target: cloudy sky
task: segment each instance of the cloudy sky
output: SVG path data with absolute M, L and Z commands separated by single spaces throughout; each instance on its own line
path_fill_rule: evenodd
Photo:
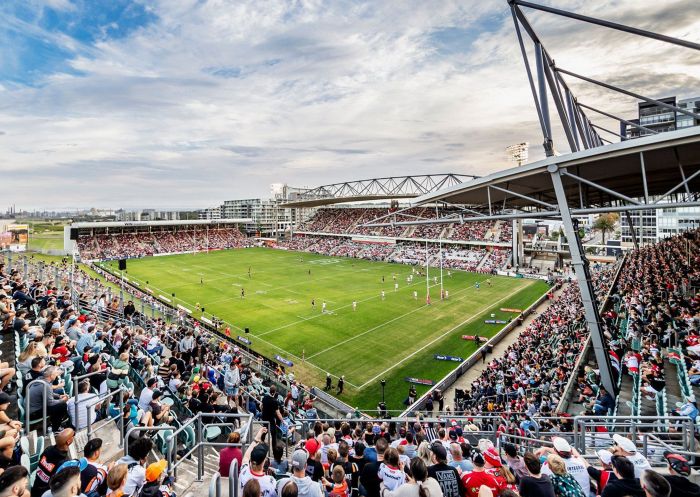
M 2 0 L 0 12 L 0 210 L 13 203 L 22 208 L 117 207 L 197 208 L 215 205 L 228 198 L 268 196 L 271 182 L 302 186 L 388 175 L 452 172 L 483 174 L 509 166 L 503 148 L 518 141 L 530 141 L 532 161 L 542 157 L 542 140 L 506 0 L 410 0 L 357 2 L 340 0 Z M 559 66 L 657 97 L 700 95 L 700 53 L 531 11 L 525 11 Z M 546 3 L 700 42 L 700 19 L 696 0 L 537 0 Z M 580 100 L 634 118 L 636 101 L 571 82 Z M 597 123 L 615 129 L 616 124 L 603 119 Z M 565 144 L 558 140 L 558 151 L 566 152 Z

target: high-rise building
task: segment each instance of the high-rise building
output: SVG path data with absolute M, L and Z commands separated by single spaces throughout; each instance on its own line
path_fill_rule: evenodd
M 644 101 L 638 103 L 638 118 L 628 120 L 658 133 L 699 125 L 700 122 L 692 117 L 657 104 Z M 700 97 L 679 99 L 675 96 L 658 99 L 662 103 L 669 104 L 695 113 L 699 113 L 700 107 Z M 626 139 L 632 139 L 653 134 L 652 132 L 629 125 L 625 125 L 621 122 L 621 135 Z
M 638 243 L 645 244 L 654 243 L 664 238 L 670 237 L 694 228 L 700 227 L 700 207 L 690 207 L 670 208 L 636 211 L 629 212 L 636 234 Z M 622 243 L 633 244 L 632 232 L 626 215 L 620 215 Z

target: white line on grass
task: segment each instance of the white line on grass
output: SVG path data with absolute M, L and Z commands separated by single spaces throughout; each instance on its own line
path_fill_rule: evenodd
M 450 329 L 424 345 L 410 354 L 364 383 L 359 388 L 363 388 L 376 380 L 376 379 L 385 374 L 423 350 L 455 330 L 479 317 L 483 312 L 505 300 L 524 289 L 524 287 L 520 287 L 497 301 L 489 304 L 481 310 L 480 310 L 468 319 Z
M 426 303 L 415 309 L 389 320 L 359 334 L 353 336 L 347 339 L 337 343 L 327 348 L 308 357 L 310 359 L 316 356 L 324 353 L 367 334 L 380 328 L 390 323 L 423 309 L 431 306 Z M 472 288 L 470 286 L 457 291 L 453 295 L 458 295 Z M 451 299 L 454 301 L 462 299 Z

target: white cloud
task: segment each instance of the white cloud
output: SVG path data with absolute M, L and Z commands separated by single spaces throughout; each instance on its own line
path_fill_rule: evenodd
M 103 40 L 70 62 L 84 76 L 52 75 L 36 88 L 0 88 L 0 131 L 0 148 L 5 181 L 0 182 L 0 197 L 23 206 L 122 206 L 205 207 L 233 197 L 267 195 L 270 183 L 282 181 L 298 186 L 392 174 L 441 172 L 486 173 L 506 166 L 504 147 L 524 139 L 532 142 L 531 157 L 541 157 L 541 136 L 506 1 L 329 2 L 311 1 L 284 2 L 164 0 L 151 6 L 159 21 L 120 40 Z M 558 63 L 575 71 L 639 88 L 651 84 L 654 95 L 698 92 L 699 66 L 694 52 L 679 48 L 660 52 L 658 43 L 538 14 L 527 13 Z M 620 21 L 634 15 L 635 24 L 697 38 L 700 26 L 691 16 L 675 16 L 676 10 L 690 7 L 689 0 L 671 2 L 598 0 L 586 2 L 558 0 L 557 7 L 573 6 L 579 11 Z M 633 100 L 602 98 L 600 90 L 572 84 L 581 98 L 629 116 L 636 112 Z M 464 49 L 442 54 L 430 38 L 437 29 L 456 27 L 465 30 Z

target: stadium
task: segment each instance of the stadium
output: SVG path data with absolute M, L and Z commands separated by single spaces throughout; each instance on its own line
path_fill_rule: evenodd
M 562 76 L 603 83 L 557 67 L 524 12 L 532 10 L 664 42 L 675 48 L 700 50 L 693 42 L 519 0 L 508 1 L 542 132 L 545 158 L 483 175 L 451 173 L 358 178 L 300 189 L 278 201 L 268 230 L 248 215 L 191 220 L 79 221 L 64 225 L 62 258 L 25 251 L 33 234 L 25 224 L 7 224 L 0 264 L 2 335 L 0 346 L 0 432 L 0 491 L 3 495 L 115 497 L 125 496 L 338 497 L 486 497 L 588 497 L 700 495 L 697 478 L 700 413 L 696 398 L 700 384 L 700 220 L 650 242 L 631 219 L 644 213 L 700 208 L 700 126 L 644 134 L 608 142 Z M 583 222 L 610 212 L 626 220 L 631 243 L 599 239 Z M 606 84 L 610 89 L 700 121 L 698 112 Z M 603 113 L 623 126 L 650 131 L 645 122 L 633 122 Z M 556 220 L 555 238 L 535 228 Z M 534 63 L 524 45 L 534 45 Z

